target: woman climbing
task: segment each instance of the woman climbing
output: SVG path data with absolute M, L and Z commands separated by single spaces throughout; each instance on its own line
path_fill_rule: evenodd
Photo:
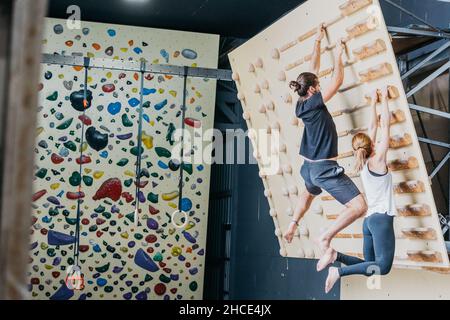
M 361 133 L 356 134 L 352 141 L 352 147 L 355 152 L 356 162 L 355 170 L 361 173 L 361 180 L 366 193 L 368 209 L 363 225 L 363 246 L 364 260 L 337 252 L 333 249 L 329 248 L 318 264 L 318 272 L 337 260 L 347 266 L 339 268 L 330 267 L 325 288 L 327 294 L 340 277 L 358 274 L 368 276 L 375 274 L 384 276 L 390 272 L 394 258 L 395 244 L 395 238 L 393 226 L 393 222 L 396 211 L 392 184 L 392 176 L 387 167 L 386 155 L 389 148 L 390 132 L 390 115 L 388 105 L 389 92 L 387 87 L 381 94 L 381 134 L 379 142 L 375 145 L 378 126 L 378 118 L 376 110 L 376 105 L 379 100 L 378 90 L 372 94 L 372 115 L 368 135 Z
M 296 116 L 304 121 L 305 129 L 301 144 L 300 154 L 305 161 L 300 171 L 307 189 L 301 194 L 292 221 L 284 235 L 284 237 L 289 244 L 292 240 L 300 220 L 308 210 L 315 197 L 325 190 L 345 207 L 334 224 L 322 233 L 316 241 L 323 253 L 329 248 L 332 238 L 343 229 L 365 214 L 367 208 L 365 200 L 354 183 L 344 172 L 344 168 L 338 165 L 337 161 L 338 153 L 338 136 L 333 119 L 325 104 L 333 98 L 338 91 L 344 80 L 344 68 L 342 57 L 345 44 L 342 40 L 336 45 L 336 52 L 334 61 L 334 73 L 330 84 L 322 93 L 318 76 L 320 68 L 321 42 L 325 34 L 325 28 L 323 24 L 318 28 L 318 35 L 316 39 L 310 65 L 311 72 L 307 72 L 300 74 L 297 80 L 290 83 L 290 87 L 300 96 L 296 108 Z

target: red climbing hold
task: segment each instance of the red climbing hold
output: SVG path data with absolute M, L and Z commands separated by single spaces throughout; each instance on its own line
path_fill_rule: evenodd
M 81 115 L 77 118 L 81 121 L 83 121 L 81 122 L 85 124 L 84 125 L 88 126 L 92 124 L 92 122 L 90 118 L 88 116 L 84 115 Z
M 155 251 L 154 250 L 152 247 L 148 247 L 150 248 L 147 248 L 147 252 L 150 254 L 151 254 Z
M 83 218 L 81 221 L 82 224 L 84 225 L 88 225 L 89 224 L 89 220 L 87 218 Z
M 87 252 L 89 249 L 89 245 L 80 245 L 79 248 L 80 252 Z
M 99 225 L 101 225 L 105 223 L 106 221 L 106 220 L 101 218 L 97 218 L 96 220 L 96 224 Z
M 108 93 L 113 92 L 115 89 L 115 85 L 113 84 L 106 84 L 102 86 L 102 88 L 103 92 Z
M 143 188 L 147 185 L 149 181 L 141 181 L 143 180 L 139 181 L 139 185 L 135 180 L 134 184 L 137 186 L 139 187 L 137 188 Z
M 40 282 L 39 278 L 31 278 L 31 284 L 35 285 L 39 285 L 40 283 Z
M 150 205 L 149 206 L 149 212 L 151 215 L 155 215 L 159 213 L 161 211 L 157 209 Z
M 151 234 L 149 235 L 145 238 L 145 240 L 146 242 L 151 243 L 155 243 L 157 241 L 157 237 L 155 235 Z
M 193 118 L 186 118 L 184 121 L 186 125 L 191 126 L 189 127 L 200 128 L 201 126 L 201 121 L 198 120 Z
M 59 164 L 63 162 L 64 160 L 64 158 L 54 153 L 51 156 L 51 161 L 55 164 Z
M 99 229 L 96 233 L 96 235 L 99 239 L 103 234 L 103 231 L 102 233 Z
M 171 290 L 170 288 L 170 292 L 173 294 L 176 294 L 177 292 L 177 288 L 173 288 Z
M 48 230 L 46 228 L 42 228 L 40 231 L 41 234 L 45 236 L 46 234 L 47 236 Z
M 154 75 L 153 75 L 149 73 L 149 75 L 148 73 L 145 77 L 146 80 L 151 81 L 153 78 L 154 80 Z
M 126 202 L 129 203 L 133 201 L 134 199 L 134 197 L 128 192 L 124 192 L 123 194 L 122 192 L 122 197 L 125 198 Z
M 159 283 L 155 285 L 154 290 L 154 291 L 156 294 L 161 296 L 162 295 L 166 292 L 166 287 L 163 283 Z
M 122 188 L 121 181 L 117 178 L 111 178 L 105 181 L 104 181 L 93 197 L 93 200 L 100 200 L 107 197 L 113 200 L 114 201 L 118 201 L 120 198 L 122 192 Z
M 83 155 L 82 156 L 82 157 L 77 158 L 76 161 L 77 164 L 86 164 L 91 162 L 91 158 L 89 156 Z
M 58 278 L 60 274 L 61 273 L 57 271 L 53 271 L 52 274 L 52 275 L 54 278 Z
M 85 196 L 84 192 L 67 192 L 66 197 L 71 200 L 77 200 L 85 197 Z
M 37 191 L 37 192 L 33 194 L 32 199 L 32 201 L 36 201 L 42 197 L 42 196 L 46 194 L 47 191 L 44 188 L 43 190 Z

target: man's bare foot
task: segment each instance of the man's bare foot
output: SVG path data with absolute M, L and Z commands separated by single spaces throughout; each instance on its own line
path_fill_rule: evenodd
M 340 278 L 339 274 L 338 269 L 334 267 L 330 267 L 329 269 L 328 276 L 326 280 L 325 289 L 325 293 L 329 293 L 339 278 Z
M 322 257 L 317 264 L 317 271 L 319 272 L 325 269 L 328 265 L 333 264 L 336 260 L 337 256 L 337 252 L 332 248 L 329 248 Z

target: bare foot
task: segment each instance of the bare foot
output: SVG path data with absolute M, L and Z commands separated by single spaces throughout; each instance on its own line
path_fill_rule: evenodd
M 325 293 L 327 293 L 328 294 L 331 290 L 337 281 L 340 277 L 338 271 L 338 269 L 334 267 L 330 267 L 329 270 L 327 280 L 326 278 Z
M 325 269 L 328 265 L 333 264 L 336 260 L 337 256 L 337 252 L 332 248 L 329 248 L 322 257 L 317 264 L 317 271 L 319 272 Z

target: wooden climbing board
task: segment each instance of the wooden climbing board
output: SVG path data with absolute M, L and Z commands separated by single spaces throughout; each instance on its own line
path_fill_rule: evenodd
M 292 244 L 288 244 L 281 236 L 290 222 L 300 193 L 306 190 L 299 172 L 304 160 L 298 154 L 303 131 L 302 122 L 295 117 L 295 107 L 298 97 L 289 87 L 289 81 L 295 80 L 300 73 L 308 70 L 317 28 L 320 23 L 326 23 L 328 33 L 322 43 L 322 49 L 320 79 L 322 88 L 326 88 L 332 78 L 334 45 L 342 38 L 347 42 L 347 49 L 344 55 L 345 71 L 345 81 L 339 92 L 328 104 L 339 133 L 339 163 L 364 194 L 359 175 L 353 173 L 354 159 L 351 144 L 352 136 L 358 132 L 367 130 L 370 113 L 370 91 L 389 85 L 391 98 L 389 105 L 392 114 L 391 140 L 388 155 L 389 167 L 393 175 L 395 186 L 395 200 L 399 215 L 395 220 L 396 243 L 395 266 L 403 268 L 449 268 L 449 261 L 428 176 L 403 87 L 388 33 L 378 0 L 316 0 L 308 1 L 229 54 L 234 79 L 238 89 L 238 97 L 242 104 L 248 129 L 261 130 L 269 134 L 280 128 L 279 146 L 270 154 L 277 155 L 280 167 L 276 174 L 266 174 L 263 164 L 269 158 L 259 153 L 258 135 L 249 135 L 258 163 L 275 228 L 275 235 L 278 239 L 282 256 L 313 259 L 320 258 L 320 253 L 313 241 L 320 233 L 321 229 L 333 223 L 343 206 L 325 192 L 315 199 L 311 208 L 302 220 Z M 362 256 L 362 218 L 337 235 L 331 245 L 338 250 L 351 255 Z

